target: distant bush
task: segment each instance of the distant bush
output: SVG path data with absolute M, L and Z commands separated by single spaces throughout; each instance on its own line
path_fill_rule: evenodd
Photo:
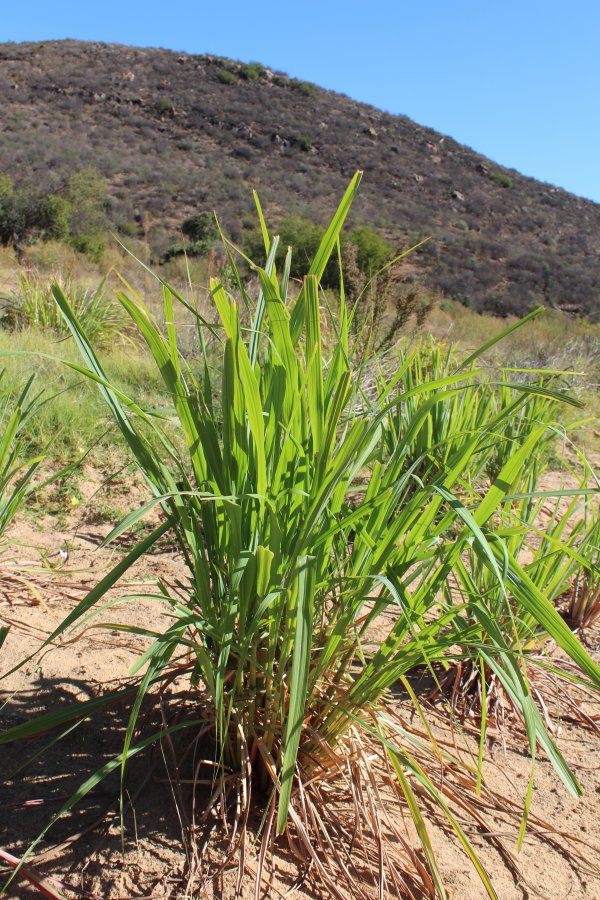
M 264 71 L 264 66 L 256 61 L 241 65 L 240 74 L 242 78 L 253 81 L 258 80 Z
M 508 176 L 504 174 L 499 172 L 495 172 L 492 177 L 495 183 L 500 186 L 504 188 L 513 188 L 513 180 Z
M 370 226 L 360 226 L 350 232 L 348 239 L 357 249 L 357 263 L 360 271 L 368 275 L 375 275 L 392 257 L 393 249 L 389 242 Z
M 312 95 L 316 90 L 316 86 L 314 83 L 306 81 L 300 81 L 296 82 L 293 82 L 294 86 L 302 93 L 306 95 Z
M 45 198 L 37 195 L 32 186 L 28 186 L 19 190 L 14 189 L 12 179 L 2 175 L 0 183 L 0 242 L 5 245 L 10 243 L 14 244 L 17 250 L 22 249 L 20 245 L 33 229 L 42 230 L 47 223 L 47 211 Z
M 66 197 L 59 195 L 51 195 L 46 199 L 45 218 L 46 219 L 43 231 L 43 238 L 48 240 L 67 241 L 71 234 L 71 228 L 72 206 L 70 202 Z
M 237 81 L 237 77 L 233 72 L 228 69 L 223 68 L 219 68 L 216 75 L 218 81 L 225 84 L 232 84 Z
M 290 272 L 292 277 L 301 277 L 310 261 L 314 258 L 324 233 L 322 226 L 298 216 L 289 216 L 282 219 L 277 230 L 280 240 L 277 258 L 282 261 L 289 245 L 293 247 L 293 253 Z M 351 231 L 343 241 L 343 245 L 350 245 L 355 248 L 356 264 L 363 281 L 375 273 L 392 258 L 393 250 L 390 244 L 370 226 L 360 226 Z M 261 232 L 253 231 L 245 239 L 245 250 L 251 258 L 257 259 L 264 255 Z M 339 273 L 337 260 L 331 259 L 322 279 L 323 286 L 327 288 L 339 288 Z
M 174 105 L 173 101 L 169 98 L 162 98 L 157 100 L 155 105 L 157 110 L 160 114 L 169 114 L 173 113 L 174 109 Z
M 107 188 L 106 181 L 94 167 L 87 167 L 73 174 L 68 180 L 66 198 L 70 208 L 69 214 L 70 240 L 75 249 L 88 255 L 94 260 L 98 260 L 107 246 L 106 236 L 109 224 L 107 213 Z
M 182 223 L 181 228 L 182 233 L 192 242 L 206 244 L 207 249 L 219 240 L 219 233 L 214 216 L 210 213 L 206 212 L 201 212 L 185 219 Z
M 207 212 L 201 212 L 185 219 L 181 225 L 181 231 L 188 239 L 188 243 L 177 243 L 167 249 L 161 258 L 162 264 L 178 256 L 184 255 L 197 257 L 206 255 L 220 240 L 220 234 L 213 215 Z
M 5 244 L 13 243 L 18 252 L 22 252 L 26 243 L 36 236 L 48 240 L 68 242 L 76 249 L 97 260 L 106 247 L 106 235 L 109 225 L 107 213 L 107 189 L 105 181 L 95 168 L 88 167 L 70 175 L 63 193 L 46 193 L 36 185 L 27 184 L 17 189 L 9 178 L 0 175 L 0 243 Z

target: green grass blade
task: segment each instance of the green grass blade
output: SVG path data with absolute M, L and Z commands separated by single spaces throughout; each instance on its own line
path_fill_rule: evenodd
M 305 556 L 299 558 L 298 569 L 298 588 L 294 624 L 290 623 L 288 627 L 294 627 L 294 644 L 290 682 L 290 694 L 289 707 L 285 727 L 277 822 L 277 832 L 282 834 L 286 826 L 302 726 L 305 714 L 309 670 L 310 666 L 312 635 L 312 621 L 315 575 L 315 559 Z

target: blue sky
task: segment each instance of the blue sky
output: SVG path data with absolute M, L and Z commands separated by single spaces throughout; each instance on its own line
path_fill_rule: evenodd
M 402 114 L 453 137 L 502 164 L 600 202 L 600 4 L 595 0 L 577 0 L 567 3 L 556 0 L 482 0 L 431 0 L 427 3 L 323 0 L 319 2 L 241 2 L 237 0 L 158 3 L 153 0 L 103 0 L 99 5 L 82 1 L 10 3 L 5 0 L 0 23 L 0 41 L 73 38 L 162 47 L 197 53 L 212 53 L 245 61 L 253 60 L 395 113 Z

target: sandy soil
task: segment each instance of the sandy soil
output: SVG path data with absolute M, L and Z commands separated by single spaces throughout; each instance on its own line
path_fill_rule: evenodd
M 235 897 L 235 875 L 228 871 L 204 884 L 187 885 L 187 866 L 182 824 L 168 772 L 173 770 L 167 743 L 158 751 L 137 757 L 130 765 L 126 785 L 125 840 L 122 849 L 118 810 L 119 774 L 114 774 L 50 831 L 37 848 L 31 863 L 69 886 L 67 897 L 132 898 Z M 548 762 L 542 758 L 537 765 L 532 813 L 560 832 L 573 834 L 581 843 L 570 843 L 533 822 L 518 857 L 515 848 L 519 817 L 487 809 L 485 796 L 478 805 L 489 824 L 489 832 L 473 823 L 464 825 L 489 873 L 501 900 L 542 897 L 552 900 L 600 897 L 600 879 L 593 866 L 599 843 L 600 737 L 593 729 L 562 720 L 557 741 L 585 790 L 584 798 L 574 801 L 558 782 Z M 88 524 L 83 519 L 61 532 L 51 520 L 33 525 L 22 519 L 13 530 L 11 548 L 0 564 L 0 623 L 13 626 L 0 655 L 2 673 L 32 651 L 106 570 L 114 556 L 96 548 L 109 526 Z M 18 857 L 61 804 L 93 771 L 119 751 L 127 721 L 122 709 L 115 705 L 99 720 L 88 720 L 37 758 L 23 772 L 7 778 L 0 799 L 0 846 Z M 0 710 L 1 727 L 13 726 L 34 714 L 63 706 L 73 699 L 91 698 L 124 677 L 145 643 L 115 629 L 90 628 L 78 641 L 66 641 L 36 663 L 32 662 L 0 683 L 6 702 Z M 518 806 L 524 799 L 530 764 L 522 737 L 491 732 L 485 767 L 488 789 Z M 486 895 L 464 852 L 435 817 L 428 826 L 450 898 L 465 900 Z M 150 592 L 158 574 L 170 581 L 182 576 L 182 566 L 167 542 L 128 574 L 126 592 Z M 165 626 L 165 609 L 157 602 L 146 598 L 105 611 L 103 621 Z M 279 847 L 272 886 L 258 895 L 278 897 L 291 890 L 300 871 L 283 842 Z M 477 750 L 474 736 L 454 734 L 432 713 L 432 726 L 437 738 L 464 756 Z M 4 776 L 40 748 L 40 742 L 24 741 L 1 750 Z M 253 878 L 257 849 L 251 840 L 260 819 L 250 823 L 243 897 L 255 897 Z M 36 890 L 21 881 L 10 884 L 4 896 L 15 898 L 37 897 Z M 45 571 L 40 563 L 40 550 L 53 563 L 61 560 L 59 551 L 68 546 L 69 557 L 56 571 Z M 326 897 L 309 878 L 292 896 Z M 581 700 L 589 715 L 600 715 L 600 701 Z M 214 863 L 219 846 L 207 855 Z M 396 816 L 401 828 L 402 811 L 398 805 Z

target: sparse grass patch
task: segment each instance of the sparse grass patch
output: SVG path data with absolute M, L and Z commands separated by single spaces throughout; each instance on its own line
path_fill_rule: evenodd
M 62 241 L 54 240 L 38 241 L 27 247 L 24 256 L 24 260 L 27 266 L 35 270 L 51 274 L 59 272 L 63 278 L 81 278 L 82 273 L 89 278 L 91 272 L 95 275 L 96 266 L 88 258 L 76 251 L 73 247 Z M 14 268 L 18 269 L 16 263 Z
M 73 462 L 92 448 L 92 456 L 96 453 L 98 462 L 110 469 L 111 461 L 119 452 L 120 437 L 97 394 L 88 380 L 67 369 L 62 361 L 74 361 L 78 358 L 72 341 L 59 340 L 50 333 L 32 329 L 10 332 L 0 328 L 0 353 L 5 374 L 5 384 L 15 391 L 22 391 L 34 368 L 38 389 L 43 392 L 43 402 L 34 417 L 28 418 L 22 430 L 22 438 L 29 453 L 35 455 L 50 447 L 50 457 L 60 465 Z M 168 403 L 157 370 L 147 355 L 138 347 L 116 345 L 107 355 L 107 371 L 125 393 L 134 393 L 140 402 L 158 410 Z

